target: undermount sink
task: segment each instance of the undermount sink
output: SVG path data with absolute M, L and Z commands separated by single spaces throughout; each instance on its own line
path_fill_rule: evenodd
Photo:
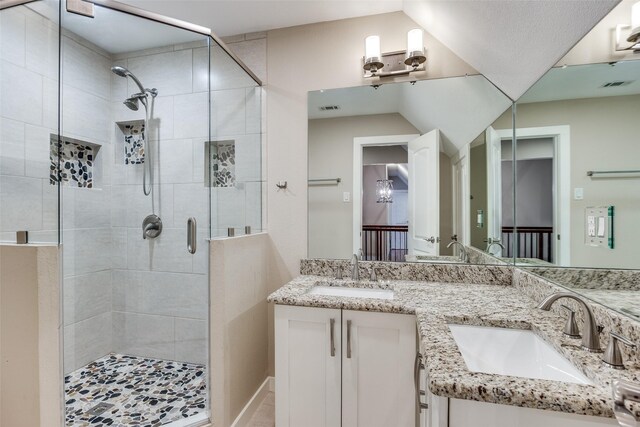
M 449 328 L 464 359 L 467 366 L 471 371 L 536 379 L 541 379 L 582 384 L 593 384 L 590 380 L 551 346 L 531 331 L 525 330 L 450 324 Z
M 364 298 L 382 299 L 389 300 L 394 299 L 394 290 L 349 287 L 341 286 L 328 286 L 316 285 L 311 288 L 306 294 L 312 295 L 335 296 L 341 297 Z

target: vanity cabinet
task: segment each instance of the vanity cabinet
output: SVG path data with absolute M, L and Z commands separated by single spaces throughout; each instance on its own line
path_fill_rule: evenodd
M 415 395 L 413 366 L 416 352 L 416 325 L 414 316 L 408 315 L 275 305 L 276 426 L 281 427 L 415 427 Z

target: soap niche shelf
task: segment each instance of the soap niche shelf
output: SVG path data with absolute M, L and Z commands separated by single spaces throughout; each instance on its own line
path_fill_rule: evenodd
M 121 134 L 119 137 L 119 143 L 123 144 L 123 164 L 130 165 L 143 164 L 145 160 L 144 145 L 144 141 L 146 136 L 145 121 L 143 120 L 134 120 L 132 121 L 116 122 Z
M 214 187 L 236 187 L 236 178 L 235 165 L 236 161 L 235 140 L 221 140 L 219 141 L 209 141 L 205 143 L 205 169 L 206 173 L 205 180 L 206 185 Z
M 98 158 L 101 145 L 77 139 L 61 136 L 59 140 L 57 134 L 50 134 L 50 185 L 57 185 L 59 181 L 62 186 L 84 188 L 98 188 Z M 61 168 L 58 172 L 58 164 Z

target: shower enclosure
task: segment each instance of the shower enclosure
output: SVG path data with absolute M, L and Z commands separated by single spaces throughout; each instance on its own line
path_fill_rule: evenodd
M 204 28 L 142 12 L 109 0 L 96 0 L 92 18 L 67 11 L 65 4 L 51 0 L 24 2 L 0 1 L 0 244 L 16 244 L 16 232 L 27 231 L 30 244 L 60 244 L 62 256 L 62 341 L 66 426 L 141 425 L 202 425 L 211 417 L 210 379 L 217 369 L 209 364 L 209 239 L 227 235 L 230 227 L 238 234 L 262 230 L 262 91 L 259 80 Z

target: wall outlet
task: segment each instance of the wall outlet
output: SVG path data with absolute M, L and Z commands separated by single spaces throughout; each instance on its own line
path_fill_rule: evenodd
M 350 202 L 350 192 L 343 192 L 343 202 Z

